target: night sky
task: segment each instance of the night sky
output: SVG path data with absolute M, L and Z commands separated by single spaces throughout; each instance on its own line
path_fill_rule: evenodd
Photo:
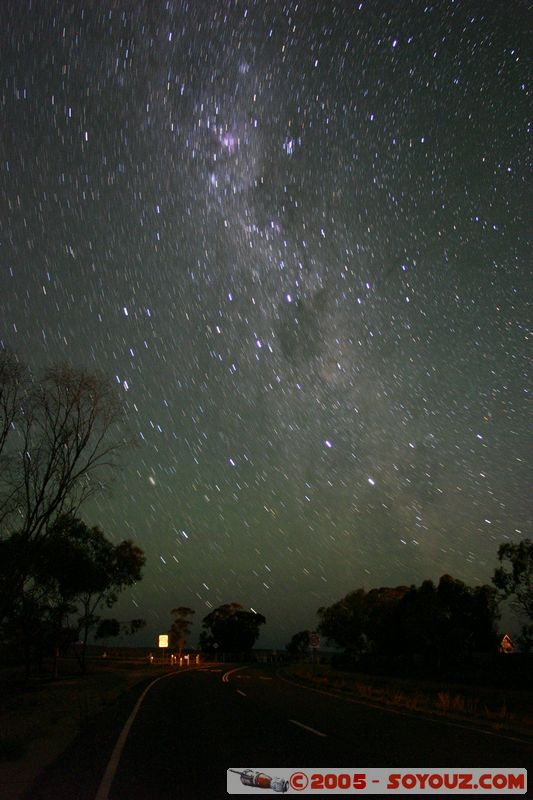
M 138 641 L 150 642 L 170 625 L 170 609 L 183 604 L 196 608 L 195 643 L 202 617 L 221 603 L 236 601 L 267 616 L 260 645 L 282 647 L 296 631 L 316 625 L 315 611 L 356 588 L 416 583 L 448 572 L 472 585 L 490 580 L 500 542 L 531 536 L 526 433 L 528 300 L 531 295 L 532 122 L 531 71 L 532 13 L 527 0 L 351 1 L 327 0 L 1 0 L 0 343 L 13 349 L 35 370 L 60 360 L 104 372 L 117 383 L 135 440 L 110 494 L 84 506 L 82 517 L 117 541 L 132 536 L 148 555 L 145 577 L 112 611 L 121 618 L 145 617 L 149 625 Z

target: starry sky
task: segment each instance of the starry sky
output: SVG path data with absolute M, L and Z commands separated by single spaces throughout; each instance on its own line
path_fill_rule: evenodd
M 196 609 L 195 641 L 202 617 L 221 603 L 236 601 L 267 616 L 260 645 L 282 647 L 296 631 L 316 625 L 315 611 L 358 587 L 410 584 L 448 572 L 474 586 L 491 578 L 500 542 L 531 536 L 526 433 L 528 299 L 531 295 L 532 121 L 530 49 L 533 17 L 527 0 L 87 0 L 3 0 L 0 36 L 0 340 L 36 370 L 60 360 L 104 372 L 117 384 L 137 446 L 128 451 L 112 492 L 84 507 L 82 516 L 116 541 L 132 536 L 149 557 L 143 581 L 122 596 L 113 613 L 123 618 L 144 617 L 148 624 L 138 642 L 169 629 L 171 608 L 186 604 Z

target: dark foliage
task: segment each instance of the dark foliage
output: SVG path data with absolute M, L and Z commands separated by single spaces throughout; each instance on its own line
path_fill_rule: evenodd
M 243 609 L 242 605 L 235 603 L 221 605 L 206 616 L 203 621 L 203 631 L 200 638 L 201 649 L 211 650 L 217 645 L 223 653 L 243 653 L 249 651 L 255 643 L 259 635 L 259 627 L 267 622 L 263 615 Z
M 448 575 L 443 575 L 436 587 L 429 579 L 420 586 L 373 589 L 367 593 L 361 588 L 329 607 L 319 609 L 319 631 L 330 641 L 354 656 L 372 655 L 390 659 L 416 655 L 420 656 L 428 663 L 441 664 L 458 660 L 468 654 L 495 651 L 497 643 L 495 624 L 497 614 L 495 590 L 488 586 L 472 588 Z
M 497 590 L 500 601 L 510 600 L 511 606 L 522 620 L 522 630 L 520 640 L 523 649 L 528 650 L 533 646 L 533 542 L 527 538 L 517 543 L 503 543 L 498 550 L 498 556 L 501 566 L 497 568 L 492 579 Z

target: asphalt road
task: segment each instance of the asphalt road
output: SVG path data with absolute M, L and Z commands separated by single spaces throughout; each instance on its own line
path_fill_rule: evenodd
M 226 797 L 226 768 L 311 767 L 387 767 L 447 767 L 526 768 L 533 764 L 532 744 L 479 731 L 467 725 L 459 725 L 381 709 L 299 687 L 283 680 L 274 670 L 249 667 L 236 669 L 220 665 L 179 674 L 161 680 L 149 690 L 134 720 L 111 784 L 108 800 L 208 800 Z M 94 800 L 113 746 L 126 717 L 126 708 L 117 711 L 84 736 L 42 776 L 27 796 L 28 800 Z

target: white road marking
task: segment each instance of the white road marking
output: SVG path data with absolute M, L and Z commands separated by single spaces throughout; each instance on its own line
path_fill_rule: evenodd
M 291 719 L 288 721 L 318 736 L 325 737 L 328 735 L 315 729 L 300 722 L 296 720 Z
M 150 683 L 145 689 L 137 701 L 118 738 L 108 763 L 99 787 L 95 796 L 95 800 L 108 800 L 109 792 L 118 767 L 118 766 L 127 737 L 137 714 L 146 695 L 151 688 L 162 679 L 186 673 L 182 672 L 171 672 L 157 678 Z M 188 672 L 194 670 L 186 670 Z
M 348 697 L 328 691 L 307 686 L 285 677 L 278 673 L 277 676 L 280 680 L 304 690 L 313 692 L 357 705 L 361 705 L 372 708 L 379 711 L 418 720 L 422 720 L 433 724 L 459 728 L 471 732 L 508 740 L 524 744 L 530 745 L 532 741 L 516 736 L 506 734 L 477 727 L 475 723 L 471 725 L 462 724 L 428 715 L 414 713 L 393 708 L 368 701 Z
M 246 693 L 238 689 L 239 690 L 236 690 L 238 694 L 239 694 L 245 697 L 247 696 Z

